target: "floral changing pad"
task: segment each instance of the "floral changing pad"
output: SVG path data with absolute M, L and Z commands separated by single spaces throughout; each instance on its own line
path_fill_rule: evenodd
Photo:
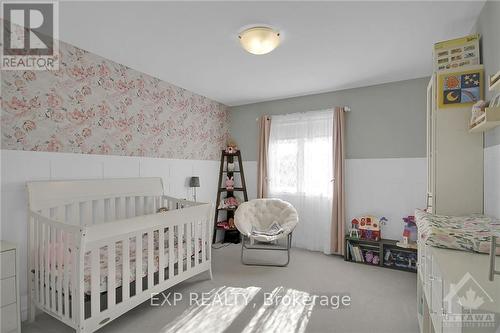
M 461 216 L 457 217 L 455 216 L 437 215 L 431 214 L 422 210 L 416 210 L 415 213 L 420 239 L 424 241 L 427 245 L 443 248 L 454 249 L 473 252 L 489 253 L 490 249 L 491 236 L 494 231 L 500 231 L 500 220 L 483 215 Z M 497 251 L 497 255 L 500 255 L 500 251 Z

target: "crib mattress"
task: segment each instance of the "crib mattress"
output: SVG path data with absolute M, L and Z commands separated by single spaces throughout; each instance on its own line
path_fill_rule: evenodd
M 107 292 L 108 268 L 108 251 L 107 247 L 100 248 L 100 292 Z M 123 285 L 123 246 L 122 242 L 117 242 L 115 249 L 116 264 L 115 269 L 116 274 L 115 279 L 115 287 L 117 288 Z M 132 238 L 129 243 L 129 255 L 130 279 L 129 283 L 136 280 L 136 239 Z M 84 290 L 86 294 L 90 294 L 91 287 L 90 266 L 90 253 L 86 253 L 84 261 Z M 148 254 L 148 241 L 147 234 L 144 234 L 142 240 L 142 268 L 141 277 L 147 276 Z M 159 264 L 159 240 L 158 235 L 156 232 L 153 238 L 154 242 L 154 256 L 153 260 L 154 264 L 154 273 L 158 272 Z M 168 230 L 165 234 L 164 249 L 165 267 L 169 266 L 168 234 Z M 174 264 L 179 262 L 179 247 L 178 240 L 174 238 Z M 182 261 L 186 260 L 187 256 L 186 240 L 183 238 L 183 246 Z M 198 238 L 198 247 L 200 253 L 201 251 L 201 238 Z M 194 240 L 191 241 L 191 253 L 194 253 Z
M 500 232 L 500 220 L 483 215 L 461 216 L 454 216 L 436 215 L 420 210 L 416 210 L 415 215 L 421 241 L 424 241 L 427 245 L 444 248 L 483 253 L 489 253 L 491 237 L 494 233 Z

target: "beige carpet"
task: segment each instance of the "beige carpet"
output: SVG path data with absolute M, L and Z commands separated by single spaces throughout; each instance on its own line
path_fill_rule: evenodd
M 269 267 L 245 266 L 240 263 L 240 247 L 235 244 L 213 251 L 213 280 L 208 280 L 208 273 L 197 276 L 169 290 L 187 295 L 191 292 L 200 293 L 224 293 L 234 290 L 253 297 L 247 304 L 225 305 L 216 304 L 209 308 L 188 303 L 189 296 L 175 306 L 151 307 L 150 302 L 146 302 L 104 327 L 98 332 L 194 332 L 195 328 L 203 327 L 203 332 L 287 332 L 386 332 L 409 333 L 418 331 L 416 316 L 416 274 L 345 262 L 342 258 L 293 248 L 291 261 L 288 267 Z M 351 306 L 336 310 L 316 304 L 312 307 L 296 305 L 281 304 L 266 306 L 264 302 L 265 295 L 274 291 L 278 295 L 292 294 L 301 296 L 310 295 L 342 296 L 349 295 L 351 299 Z M 40 314 L 34 323 L 23 323 L 22 332 L 73 332 L 72 329 L 45 314 Z M 271 259 L 268 253 L 255 253 L 255 259 L 262 258 Z

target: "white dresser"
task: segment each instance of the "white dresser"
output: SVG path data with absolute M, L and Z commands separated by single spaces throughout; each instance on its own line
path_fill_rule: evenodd
M 419 243 L 418 254 L 417 294 L 418 318 L 421 333 L 461 333 L 465 332 L 476 333 L 487 333 L 500 332 L 500 281 L 489 281 L 489 255 L 455 250 L 443 249 L 425 245 Z M 460 297 L 467 297 L 468 292 L 470 295 L 469 299 L 473 309 L 461 305 Z M 500 256 L 496 256 L 496 265 L 500 267 Z
M 18 282 L 19 273 L 18 266 L 17 249 L 15 245 L 11 243 L 3 241 L 0 241 L 0 293 L 1 305 L 0 303 L 1 333 L 21 332 L 20 320 L 19 291 L 19 280 Z

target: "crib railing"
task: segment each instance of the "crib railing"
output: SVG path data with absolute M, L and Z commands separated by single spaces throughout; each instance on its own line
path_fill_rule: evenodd
M 30 212 L 28 227 L 28 251 L 29 276 L 28 281 L 31 300 L 30 306 L 36 305 L 71 326 L 75 326 L 76 320 L 71 310 L 78 309 L 78 299 L 76 292 L 76 277 L 79 273 L 77 265 L 81 246 L 81 239 L 82 229 L 76 226 L 65 224 L 45 216 L 37 212 Z M 34 319 L 35 310 L 29 310 L 30 319 Z
M 74 203 L 29 213 L 29 241 L 30 289 L 33 301 L 40 308 L 78 330 L 85 331 L 94 331 L 123 313 L 150 298 L 152 292 L 160 292 L 184 279 L 210 269 L 212 205 L 192 202 L 164 196 L 150 196 L 146 197 L 128 196 L 116 198 L 105 198 Z M 107 261 L 106 293 L 101 293 L 101 254 Z M 116 268 L 121 269 L 122 284 L 117 290 Z M 143 280 L 143 240 L 146 248 L 145 262 L 146 272 Z M 85 274 L 85 259 L 90 262 L 90 274 Z M 85 293 L 85 279 L 90 280 L 90 293 Z M 167 213 L 155 214 L 161 206 L 169 209 Z M 117 264 L 117 251 L 120 246 L 122 255 Z M 135 262 L 130 259 L 131 250 L 135 250 Z M 131 277 L 135 272 L 135 280 L 129 284 Z

